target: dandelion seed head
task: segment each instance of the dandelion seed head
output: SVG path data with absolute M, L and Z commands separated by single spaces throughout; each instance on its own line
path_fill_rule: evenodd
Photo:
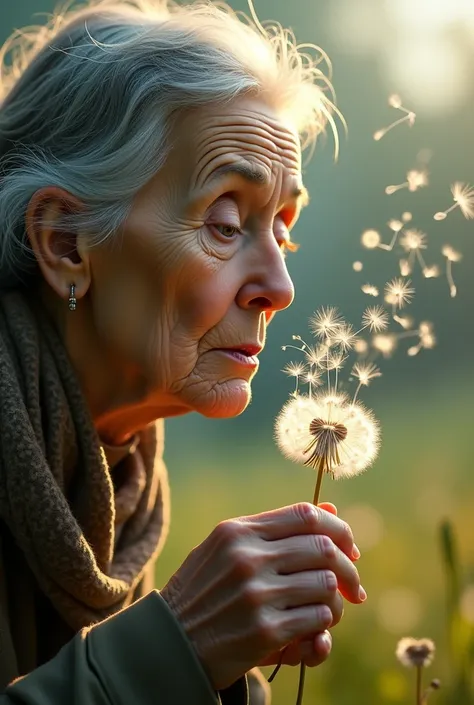
M 400 244 L 405 251 L 409 252 L 428 248 L 427 247 L 427 237 L 425 233 L 420 230 L 414 229 L 406 229 L 403 235 L 400 239 Z
M 323 382 L 321 374 L 313 370 L 309 371 L 304 375 L 303 380 L 307 383 L 314 387 L 321 386 Z
M 419 189 L 428 185 L 428 170 L 422 170 L 412 169 L 407 172 L 407 176 L 408 190 L 413 192 Z
M 367 307 L 364 312 L 362 318 L 362 325 L 366 328 L 368 327 L 371 332 L 380 332 L 388 327 L 389 321 L 389 316 L 386 310 L 381 306 L 375 306 L 371 307 Z
M 401 218 L 404 224 L 405 223 L 410 222 L 412 219 L 412 213 L 408 211 L 404 211 L 406 212 L 403 212 Z
M 359 381 L 361 385 L 368 386 L 371 380 L 381 376 L 382 373 L 376 365 L 372 363 L 363 363 L 359 362 L 355 363 L 353 368 L 352 373 Z
M 379 246 L 381 241 L 381 237 L 379 232 L 373 229 L 369 229 L 364 231 L 361 238 L 362 245 L 368 249 L 374 249 Z
M 388 223 L 388 227 L 395 233 L 397 233 L 401 231 L 403 227 L 404 223 L 402 221 L 395 219 L 391 219 Z
M 372 285 L 368 283 L 367 283 L 361 286 L 361 288 L 362 292 L 367 295 L 375 297 L 379 296 L 379 291 L 377 287 Z
M 300 395 L 297 399 L 290 399 L 284 406 L 277 419 L 275 427 L 275 440 L 282 453 L 291 460 L 315 468 L 324 463 L 325 467 L 335 478 L 350 477 L 361 473 L 373 463 L 378 452 L 380 434 L 378 425 L 371 412 L 358 402 L 353 404 L 345 395 L 318 394 L 312 398 Z
M 429 639 L 415 639 L 411 637 L 404 637 L 398 643 L 396 649 L 396 656 L 402 665 L 409 667 L 425 667 L 430 665 L 433 660 L 435 652 L 435 645 L 433 641 Z
M 361 272 L 363 269 L 363 263 L 360 261 L 354 261 L 352 266 L 354 271 L 359 272 Z
M 333 352 L 328 355 L 323 363 L 324 368 L 327 370 L 338 370 L 342 369 L 347 358 L 343 351 L 336 351 L 338 352 Z
M 398 308 L 400 308 L 410 303 L 415 292 L 414 288 L 410 287 L 411 281 L 409 280 L 405 280 L 401 278 L 395 278 L 386 284 L 385 289 L 386 296 L 390 298 L 389 304 L 390 303 Z
M 442 252 L 443 256 L 447 258 L 448 261 L 453 262 L 459 262 L 462 258 L 462 253 L 455 250 L 452 246 L 448 245 L 444 245 L 442 248 Z
M 389 333 L 380 333 L 373 336 L 372 341 L 372 347 L 383 355 L 383 357 L 387 358 L 391 356 L 395 350 L 397 345 L 397 339 L 395 334 Z
M 474 189 L 468 184 L 460 182 L 455 182 L 451 188 L 453 199 L 458 205 L 466 219 L 474 219 Z
M 310 328 L 315 335 L 322 338 L 329 336 L 337 331 L 344 321 L 336 307 L 322 307 L 316 311 L 310 319 Z

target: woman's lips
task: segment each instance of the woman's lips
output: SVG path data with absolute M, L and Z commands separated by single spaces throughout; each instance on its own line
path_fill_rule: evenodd
M 259 361 L 256 355 L 260 352 L 261 348 L 254 346 L 249 346 L 244 348 L 221 348 L 216 350 L 224 354 L 240 364 L 241 365 L 254 368 L 259 365 Z

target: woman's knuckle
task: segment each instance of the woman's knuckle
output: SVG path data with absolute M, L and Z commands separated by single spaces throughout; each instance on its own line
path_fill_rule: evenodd
M 325 588 L 328 592 L 336 592 L 338 585 L 338 581 L 335 573 L 329 570 L 321 571 L 322 575 L 322 581 Z
M 235 544 L 229 547 L 227 556 L 233 573 L 238 577 L 242 579 L 253 577 L 256 573 L 256 563 L 255 558 L 245 545 Z
M 320 518 L 321 510 L 309 502 L 300 502 L 294 505 L 295 510 L 298 515 L 303 521 L 305 525 L 314 526 L 318 525 Z
M 249 606 L 253 608 L 258 608 L 266 603 L 265 590 L 263 585 L 255 580 L 250 580 L 245 583 L 242 591 L 244 602 Z
M 259 640 L 265 648 L 272 649 L 279 645 L 279 631 L 274 619 L 270 617 L 268 610 L 261 609 L 258 613 L 256 619 L 256 629 Z
M 348 523 L 343 521 L 342 524 L 342 529 L 343 539 L 345 539 L 348 543 L 352 544 L 354 542 L 354 538 L 352 530 L 349 524 Z
M 320 626 L 327 627 L 331 625 L 333 621 L 333 615 L 331 610 L 329 606 L 322 604 L 315 606 L 316 614 L 316 619 Z
M 318 555 L 327 558 L 334 558 L 336 554 L 336 550 L 335 545 L 331 539 L 327 535 L 317 534 L 312 536 L 312 540 L 314 544 L 315 549 Z

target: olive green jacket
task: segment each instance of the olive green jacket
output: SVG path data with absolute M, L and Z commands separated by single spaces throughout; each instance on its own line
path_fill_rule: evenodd
M 153 590 L 117 614 L 74 636 L 36 586 L 8 531 L 0 520 L 0 705 L 219 705 L 258 705 L 268 703 L 268 695 L 261 675 L 252 673 L 224 691 L 214 691 L 184 631 L 157 590 Z M 148 574 L 136 596 L 148 590 L 152 576 Z

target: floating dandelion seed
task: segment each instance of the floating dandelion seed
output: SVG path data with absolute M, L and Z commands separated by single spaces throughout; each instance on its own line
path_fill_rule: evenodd
M 412 272 L 413 266 L 416 259 L 418 261 L 422 271 L 427 269 L 426 263 L 420 251 L 427 248 L 427 237 L 425 233 L 420 230 L 414 229 L 406 229 L 400 240 L 400 245 L 409 255 L 407 260 L 404 259 L 400 260 L 400 269 L 402 276 L 406 276 Z
M 407 188 L 410 192 L 414 192 L 419 189 L 428 185 L 428 172 L 425 170 L 412 169 L 407 172 L 406 177 L 406 181 L 400 184 L 387 186 L 384 191 L 387 195 L 391 195 L 399 190 Z
M 405 223 L 410 222 L 412 219 L 412 213 L 407 211 L 401 214 L 403 215 L 401 216 L 403 223 Z
M 361 289 L 364 294 L 375 297 L 379 296 L 379 291 L 377 287 L 367 283 L 367 284 L 362 285 Z
M 295 377 L 295 388 L 293 393 L 296 395 L 298 388 L 299 377 L 303 375 L 307 367 L 302 363 L 289 362 L 285 366 L 282 371 L 289 376 Z
M 354 350 L 357 354 L 361 355 L 365 355 L 368 351 L 369 349 L 369 344 L 366 340 L 360 339 L 355 342 L 354 346 Z
M 354 396 L 353 401 L 354 403 L 356 401 L 358 394 L 362 386 L 368 386 L 373 379 L 381 376 L 381 373 L 378 367 L 372 363 L 362 363 L 358 362 L 353 366 L 352 374 L 358 379 L 359 383 Z
M 403 117 L 397 120 L 386 127 L 378 130 L 373 135 L 374 140 L 379 141 L 383 137 L 391 130 L 398 125 L 407 122 L 412 127 L 416 118 L 416 113 L 405 108 L 402 104 L 401 98 L 396 94 L 394 94 L 389 97 L 389 105 L 394 108 L 406 113 Z
M 317 310 L 310 320 L 310 327 L 312 332 L 319 337 L 323 338 L 331 335 L 335 333 L 343 322 L 343 320 L 336 307 L 323 307 Z
M 391 333 L 379 333 L 381 334 L 374 335 L 372 339 L 372 346 L 377 352 L 381 353 L 384 358 L 388 358 L 392 355 L 395 350 L 397 346 L 397 338 L 395 334 Z
M 352 326 L 344 324 L 336 331 L 332 337 L 331 342 L 335 345 L 339 346 L 343 352 L 347 352 L 353 348 L 356 339 L 356 335 L 353 330 Z
M 435 278 L 439 276 L 441 272 L 440 273 L 440 269 L 438 265 L 431 265 L 429 266 L 425 266 L 423 270 L 422 271 L 424 277 L 428 279 L 431 278 Z
M 405 277 L 411 274 L 412 272 L 413 266 L 411 262 L 407 259 L 402 258 L 399 262 L 400 271 L 401 277 Z
M 389 251 L 392 251 L 394 247 L 400 232 L 402 231 L 404 224 L 401 220 L 391 219 L 388 223 L 388 227 L 392 230 L 393 234 L 392 238 L 389 244 L 382 243 L 378 246 L 382 249 Z
M 379 232 L 373 229 L 369 229 L 364 231 L 361 238 L 362 245 L 368 249 L 375 249 L 380 245 L 381 241 L 381 237 Z
M 354 271 L 359 272 L 361 272 L 363 269 L 363 263 L 359 261 L 355 261 L 352 266 Z
M 411 281 L 406 279 L 406 281 L 401 278 L 396 278 L 386 284 L 385 289 L 385 298 L 386 302 L 392 305 L 393 314 L 395 314 L 396 310 L 404 307 L 405 305 L 410 303 L 415 292 L 414 288 L 410 287 Z
M 457 288 L 454 281 L 452 270 L 452 263 L 459 262 L 462 258 L 462 253 L 455 250 L 449 245 L 444 245 L 442 249 L 442 253 L 446 260 L 446 275 L 450 291 L 451 298 L 454 298 L 457 294 Z
M 378 333 L 387 328 L 389 323 L 389 316 L 386 310 L 381 306 L 367 307 L 363 313 L 362 320 L 363 329 L 367 328 L 372 332 Z
M 458 207 L 460 208 L 462 213 L 466 219 L 474 219 L 474 189 L 469 184 L 465 184 L 461 182 L 455 182 L 451 187 L 451 191 L 455 202 L 453 206 L 444 211 L 435 213 L 434 218 L 436 221 L 444 220 L 451 211 Z
M 433 660 L 435 652 L 435 645 L 433 641 L 429 639 L 416 639 L 409 637 L 405 637 L 398 642 L 395 653 L 397 658 L 403 666 L 416 668 L 416 703 L 419 705 L 426 705 L 429 696 L 432 691 L 439 689 L 441 683 L 436 679 L 432 680 L 429 687 L 423 692 L 423 669 L 431 664 Z
M 406 330 L 410 329 L 413 325 L 413 319 L 407 316 L 398 316 L 398 315 L 394 317 L 394 319 L 404 330 Z

